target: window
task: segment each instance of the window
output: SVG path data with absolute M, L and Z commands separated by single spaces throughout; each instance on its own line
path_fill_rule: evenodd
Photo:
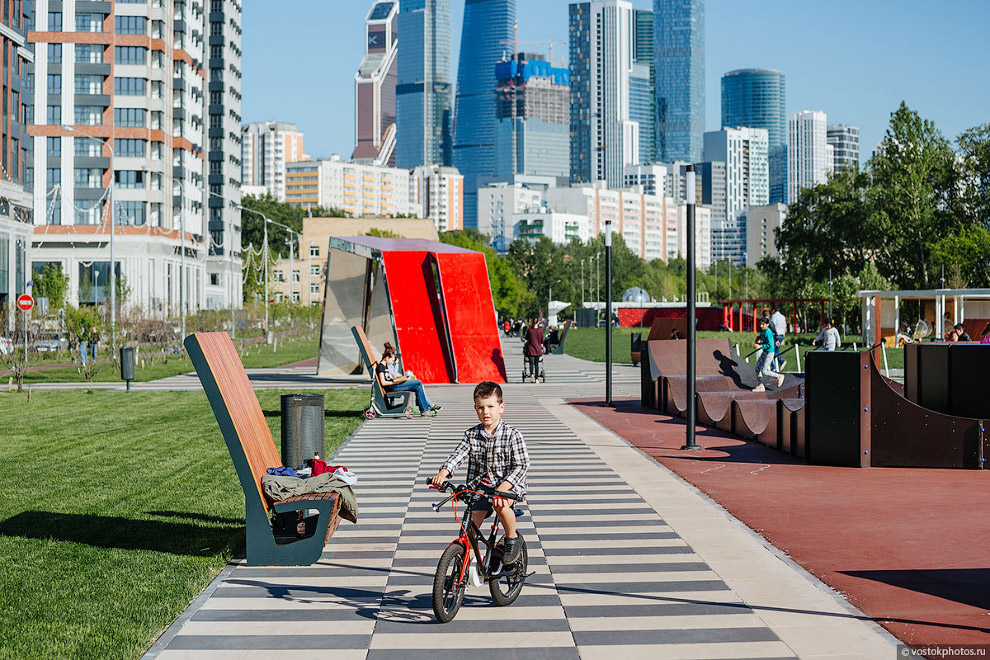
M 75 90 L 76 94 L 102 94 L 104 77 L 99 75 L 75 74 Z
M 145 179 L 143 171 L 129 170 L 120 170 L 115 172 L 116 182 L 119 187 L 125 189 L 132 189 L 145 188 Z
M 34 82 L 35 78 L 33 73 L 26 73 L 23 78 L 24 90 L 27 92 L 32 92 L 34 89 Z
M 97 188 L 102 187 L 102 178 L 103 170 L 99 168 L 74 168 L 74 185 L 78 188 Z
M 98 157 L 102 155 L 102 148 L 100 143 L 93 140 L 82 138 L 74 138 L 74 153 L 76 157 Z
M 320 289 L 319 291 L 320 285 L 317 283 L 311 283 L 310 286 L 310 294 L 315 295 L 319 295 L 320 291 Z
M 127 35 L 142 35 L 146 34 L 146 28 L 147 18 L 139 16 L 121 16 L 115 16 L 115 30 L 116 34 Z
M 62 43 L 48 43 L 48 61 L 51 63 L 58 63 L 62 62 Z
M 76 124 L 83 125 L 102 125 L 103 121 L 103 106 L 76 106 L 74 109 L 74 120 Z
M 223 98 L 223 93 L 220 91 L 210 91 L 210 105 L 217 105 L 222 104 Z
M 76 13 L 76 32 L 103 32 L 103 15 L 94 13 Z
M 114 125 L 121 127 L 144 127 L 146 122 L 146 110 L 139 108 L 114 108 Z
M 152 51 L 152 55 L 151 59 L 153 68 L 162 68 L 164 59 L 164 53 L 156 50 L 157 51 Z
M 60 184 L 61 178 L 61 168 L 46 168 L 46 186 L 49 190 Z
M 115 77 L 115 94 L 122 95 L 143 96 L 146 92 L 147 80 L 143 78 L 133 77 Z
M 276 283 L 285 281 L 283 273 L 279 270 L 275 270 L 272 274 L 273 274 L 273 279 Z
M 74 203 L 74 224 L 81 225 L 93 225 L 99 223 L 102 207 L 101 200 L 77 200 Z
M 298 270 L 293 270 L 292 273 L 292 282 L 296 282 L 296 283 L 300 282 L 300 271 Z
M 92 44 L 76 44 L 75 49 L 75 61 L 82 63 L 102 63 L 104 48 L 102 45 Z
M 33 187 L 34 181 L 34 168 L 26 167 L 24 170 L 24 182 L 25 188 L 29 189 Z
M 218 286 L 220 283 L 219 273 L 210 273 L 210 284 L 213 286 Z
M 163 119 L 164 113 L 160 111 L 152 111 L 151 116 L 151 130 L 160 130 L 162 126 Z
M 159 20 L 152 21 L 152 38 L 163 38 L 164 30 L 164 22 Z
M 139 201 L 122 201 L 118 203 L 118 220 L 120 224 L 129 225 L 146 225 L 146 209 L 145 202 Z
M 161 160 L 163 151 L 163 142 L 152 142 L 151 147 L 151 158 L 154 160 Z
M 311 265 L 310 268 L 310 273 L 309 273 L 311 277 L 318 277 L 320 274 L 320 266 L 318 265 Z
M 61 94 L 62 75 L 58 74 L 48 74 L 47 79 L 47 92 L 50 94 Z
M 312 257 L 319 257 L 319 247 L 317 246 L 310 246 L 309 251 L 309 255 Z
M 294 291 L 292 294 L 292 302 L 300 302 L 300 292 Z
M 62 12 L 48 12 L 48 31 L 62 31 Z
M 61 156 L 61 137 L 46 137 L 46 155 L 51 156 Z
M 61 125 L 61 105 L 49 105 L 47 108 L 47 124 L 52 125 Z
M 115 46 L 115 63 L 120 64 L 147 65 L 147 54 L 148 50 L 146 47 L 134 46 Z
M 115 155 L 121 157 L 145 157 L 147 141 L 143 139 L 115 139 L 114 144 Z
M 147 0 L 117 0 L 115 1 L 119 4 L 146 4 Z
M 152 98 L 163 98 L 164 92 L 164 83 L 161 81 L 152 81 Z
M 33 124 L 35 123 L 34 106 L 32 105 L 23 105 L 23 123 L 26 125 Z

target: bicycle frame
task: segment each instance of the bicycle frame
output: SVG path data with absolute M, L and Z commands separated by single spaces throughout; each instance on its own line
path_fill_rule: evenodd
M 475 557 L 479 558 L 478 567 L 481 577 L 486 581 L 503 576 L 501 574 L 489 576 L 489 568 L 494 548 L 500 521 L 496 515 L 490 529 L 489 539 L 485 539 L 482 530 L 473 521 L 471 507 L 466 507 L 461 523 L 461 533 L 455 541 L 465 548 L 465 553 L 459 577 L 459 584 L 463 584 L 473 552 Z M 479 539 L 486 547 L 484 561 L 480 561 L 481 553 L 478 543 Z

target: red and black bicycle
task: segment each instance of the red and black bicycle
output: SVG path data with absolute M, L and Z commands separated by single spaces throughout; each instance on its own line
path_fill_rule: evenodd
M 463 515 L 460 519 L 460 534 L 444 551 L 439 561 L 434 578 L 432 597 L 434 613 L 440 623 L 447 623 L 455 617 L 463 602 L 469 579 L 472 551 L 475 557 L 482 557 L 478 540 L 486 546 L 483 561 L 477 562 L 476 569 L 482 581 L 487 582 L 494 602 L 499 606 L 510 606 L 518 597 L 527 577 L 528 557 L 525 540 L 521 538 L 521 546 L 517 560 L 511 564 L 503 564 L 503 541 L 498 538 L 499 520 L 496 514 L 487 539 L 483 536 L 482 531 L 472 520 L 472 505 L 486 499 L 490 501 L 496 497 L 503 497 L 513 501 L 521 500 L 515 493 L 498 491 L 483 485 L 473 489 L 445 482 L 436 490 L 452 493 L 445 500 L 431 506 L 435 512 L 452 500 L 455 519 L 457 519 L 457 501 L 465 504 Z M 522 514 L 521 510 L 515 509 L 517 516 Z

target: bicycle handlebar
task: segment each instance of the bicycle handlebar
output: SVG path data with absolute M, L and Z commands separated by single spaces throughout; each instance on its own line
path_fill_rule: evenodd
M 472 490 L 488 498 L 501 497 L 515 501 L 521 500 L 520 496 L 515 493 L 507 491 L 498 491 L 497 489 L 481 484 Z M 454 493 L 469 490 L 466 485 L 453 485 L 450 481 L 446 481 L 437 488 L 440 492 L 445 492 L 449 491 Z M 431 478 L 427 478 L 425 483 L 429 486 L 433 486 Z

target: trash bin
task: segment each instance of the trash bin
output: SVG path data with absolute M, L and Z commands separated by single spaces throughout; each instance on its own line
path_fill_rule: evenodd
M 641 357 L 642 342 L 641 341 L 641 333 L 631 333 L 630 337 L 631 341 L 631 358 L 633 365 L 639 364 Z
M 120 356 L 120 363 L 121 379 L 126 381 L 128 392 L 130 389 L 130 381 L 134 379 L 135 366 L 134 347 L 122 347 L 119 352 Z
M 300 466 L 305 460 L 313 458 L 314 454 L 319 454 L 323 458 L 325 445 L 324 396 L 317 394 L 287 394 L 281 396 L 281 452 L 283 464 L 295 468 Z

